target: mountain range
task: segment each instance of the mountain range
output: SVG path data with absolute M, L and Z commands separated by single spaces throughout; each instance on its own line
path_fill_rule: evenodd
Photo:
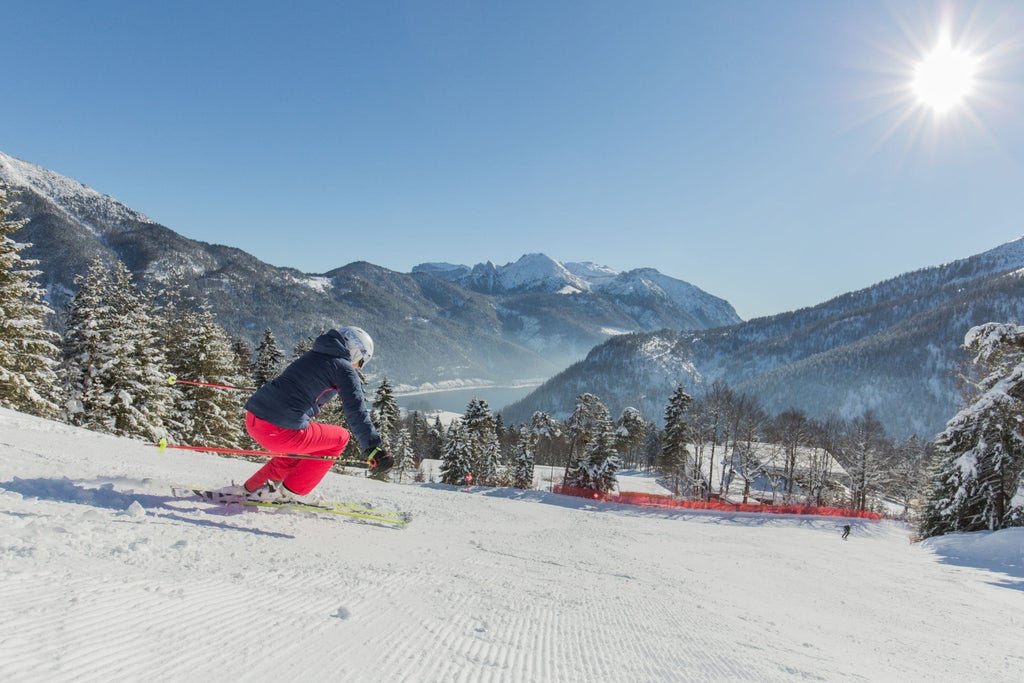
M 597 346 L 581 361 L 552 378 L 527 397 L 502 411 L 506 421 L 520 421 L 539 409 L 563 417 L 574 404 L 574 397 L 585 391 L 596 393 L 616 416 L 626 405 L 638 408 L 647 419 L 658 419 L 676 383 L 680 383 L 696 396 L 716 382 L 756 398 L 771 415 L 794 407 L 817 419 L 833 416 L 848 419 L 872 410 L 893 436 L 904 437 L 915 434 L 930 440 L 956 412 L 961 399 L 957 374 L 968 357 L 961 347 L 966 332 L 973 326 L 991 321 L 1018 322 L 1024 318 L 1024 239 L 1019 239 L 978 255 L 908 273 L 808 308 L 705 331 L 668 330 L 619 336 Z
M 533 393 L 502 411 L 506 423 L 528 421 L 535 409 L 567 417 L 580 393 L 596 393 L 615 416 L 628 405 L 639 408 L 646 419 L 660 421 L 668 397 L 679 381 L 695 396 L 718 381 L 757 398 L 771 414 L 795 407 L 814 417 L 853 417 L 872 409 L 892 434 L 932 437 L 955 412 L 960 399 L 956 374 L 966 355 L 960 347 L 967 329 L 983 322 L 1024 320 L 1024 240 L 1016 240 L 978 255 L 905 274 L 812 307 L 743 322 L 727 301 L 650 268 L 621 272 L 590 263 L 561 263 L 540 253 L 530 253 L 507 265 L 424 263 L 402 274 L 360 260 L 318 275 L 272 266 L 237 248 L 191 240 L 79 182 L 0 152 L 0 180 L 13 188 L 20 203 L 14 214 L 28 223 L 14 238 L 32 244 L 22 255 L 36 260 L 52 305 L 59 310 L 75 291 L 74 278 L 95 258 L 126 263 L 140 285 L 160 285 L 173 269 L 185 270 L 195 294 L 206 296 L 224 329 L 255 346 L 269 327 L 285 350 L 326 327 L 356 323 L 371 331 L 379 347 L 369 380 L 387 376 L 398 390 L 544 381 Z
M 194 294 L 207 297 L 219 323 L 232 334 L 255 346 L 269 327 L 285 351 L 324 328 L 357 323 L 375 336 L 378 352 L 368 378 L 387 376 L 398 389 L 540 381 L 583 357 L 590 348 L 613 335 L 666 328 L 700 329 L 741 322 L 730 304 L 691 285 L 648 269 L 620 273 L 590 264 L 562 264 L 542 254 L 530 254 L 500 268 L 488 262 L 471 267 L 446 264 L 423 264 L 406 275 L 360 261 L 318 275 L 272 266 L 237 248 L 188 239 L 104 194 L 50 170 L 0 153 L 0 180 L 12 187 L 19 203 L 14 216 L 28 221 L 15 238 L 30 244 L 23 257 L 37 260 L 51 304 L 59 311 L 76 291 L 75 277 L 85 273 L 92 259 L 125 263 L 140 286 L 161 286 L 173 269 L 185 272 Z

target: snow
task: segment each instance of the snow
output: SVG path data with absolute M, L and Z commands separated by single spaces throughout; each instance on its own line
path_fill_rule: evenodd
M 322 276 L 310 276 L 294 280 L 297 283 L 303 285 L 314 291 L 321 293 L 329 292 L 333 286 L 333 282 L 330 278 Z
M 600 286 L 608 283 L 614 280 L 619 274 L 619 272 L 603 265 L 599 265 L 589 261 L 587 262 L 565 263 L 564 266 L 572 274 L 594 286 Z
M 497 277 L 502 288 L 506 291 L 543 287 L 548 283 L 564 283 L 563 286 L 557 286 L 557 291 L 564 293 L 577 293 L 590 290 L 589 284 L 570 272 L 563 264 L 542 254 L 524 254 L 518 261 L 497 268 Z
M 0 681 L 266 680 L 395 681 L 1018 681 L 1024 662 L 1024 529 L 950 536 L 910 544 L 912 530 L 896 522 L 641 509 L 565 497 L 542 491 L 455 488 L 434 484 L 391 484 L 331 473 L 319 489 L 329 497 L 365 501 L 410 512 L 415 520 L 404 531 L 298 514 L 238 511 L 170 497 L 169 486 L 177 483 L 217 486 L 249 476 L 257 464 L 200 453 L 169 451 L 0 409 Z M 840 541 L 840 526 L 853 525 L 849 541 Z
M 88 186 L 60 174 L 0 152 L 0 177 L 14 187 L 30 188 L 52 200 L 54 206 L 98 235 L 100 231 L 90 218 L 97 217 L 110 225 L 123 225 L 131 221 L 152 222 L 147 216 L 123 205 L 107 195 L 102 195 Z

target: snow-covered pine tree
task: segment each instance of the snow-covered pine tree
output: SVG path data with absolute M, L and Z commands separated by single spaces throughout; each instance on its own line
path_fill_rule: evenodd
M 469 446 L 475 485 L 498 486 L 505 484 L 506 474 L 501 458 L 501 451 L 497 435 L 495 419 L 486 401 L 475 397 L 470 402 L 462 419 L 467 441 Z
M 658 464 L 659 468 L 673 484 L 673 492 L 677 495 L 683 493 L 690 494 L 690 480 L 687 476 L 687 468 L 691 458 L 690 446 L 695 440 L 695 430 L 692 425 L 690 411 L 693 401 L 692 397 L 686 393 L 682 384 L 677 384 L 665 408 L 665 426 L 661 452 Z M 696 475 L 691 478 L 697 480 Z
M 165 351 L 168 372 L 184 379 L 191 379 L 185 369 L 187 362 L 185 347 L 190 333 L 190 324 L 187 314 L 195 305 L 194 297 L 188 295 L 185 274 L 179 270 L 175 269 L 169 273 L 166 281 L 154 298 L 156 302 L 155 315 L 159 321 L 158 329 L 160 333 L 162 347 Z M 193 413 L 185 403 L 188 399 L 189 393 L 182 390 L 185 385 L 177 385 L 172 395 L 172 409 L 164 422 L 168 437 L 177 443 L 191 443 Z
M 535 448 L 538 438 L 529 428 L 520 429 L 513 447 L 511 472 L 512 486 L 522 489 L 532 489 L 534 484 L 535 466 Z
M 532 433 L 539 438 L 544 438 L 553 439 L 562 436 L 562 427 L 558 421 L 554 419 L 551 415 L 542 411 L 535 411 L 532 417 L 530 428 Z
M 550 464 L 554 463 L 555 459 L 554 447 L 556 440 L 560 440 L 563 434 L 562 424 L 547 413 L 540 411 L 535 411 L 531 418 L 530 431 L 535 436 L 534 445 L 534 461 Z
M 605 428 L 609 418 L 608 412 L 595 394 L 585 393 L 578 396 L 574 410 L 565 425 L 570 441 L 570 452 L 566 470 L 566 476 L 569 471 L 578 467 L 582 457 L 582 452 L 586 445 L 595 438 L 596 433 L 601 429 Z
M 936 464 L 932 480 L 932 490 L 921 519 L 920 534 L 922 538 L 960 531 L 995 530 L 1013 526 L 1024 526 L 1024 367 L 1024 325 L 988 323 L 971 329 L 965 337 L 964 347 L 974 354 L 973 363 L 982 371 L 975 396 L 947 425 L 946 429 L 936 440 Z
M 200 382 L 233 386 L 247 386 L 247 377 L 238 374 L 230 338 L 215 321 L 209 303 L 205 300 L 199 303 L 198 310 L 181 310 L 175 328 L 180 337 L 167 342 L 168 364 L 174 374 Z M 175 385 L 180 388 L 175 396 L 175 411 L 185 429 L 179 437 L 184 443 L 217 447 L 237 447 L 243 444 L 245 415 L 244 406 L 245 395 L 210 387 L 185 385 Z
M 32 269 L 39 262 L 21 258 L 20 252 L 31 245 L 17 242 L 10 236 L 25 226 L 26 221 L 15 221 L 11 217 L 15 204 L 10 198 L 8 185 L 0 184 L 0 405 L 42 417 L 54 417 L 58 411 L 58 378 L 56 372 L 60 357 L 59 336 L 46 327 L 47 316 L 53 312 L 44 301 L 45 292 L 34 279 L 40 272 Z
M 626 407 L 620 416 L 617 426 L 617 435 L 619 439 L 619 452 L 624 455 L 625 466 L 632 468 L 637 466 L 637 452 L 646 439 L 648 425 L 641 415 L 639 410 L 633 407 Z
M 397 482 L 401 483 L 405 475 L 414 473 L 417 467 L 415 452 L 412 446 L 412 442 L 411 433 L 408 428 L 402 427 L 397 432 L 391 454 L 396 464 L 397 476 Z
M 384 450 L 392 450 L 394 439 L 396 438 L 401 416 L 399 407 L 394 396 L 393 388 L 388 378 L 384 376 L 376 389 L 372 403 L 371 417 L 381 437 Z
M 90 264 L 86 274 L 75 277 L 75 283 L 79 288 L 68 304 L 65 319 L 65 334 L 62 344 L 63 361 L 61 374 L 65 382 L 66 402 L 64 408 L 64 421 L 79 426 L 91 426 L 103 410 L 105 386 L 95 379 L 101 366 L 96 361 L 105 359 L 105 350 L 102 344 L 102 330 L 109 305 L 106 301 L 105 290 L 108 275 L 107 268 L 101 260 L 95 259 Z
M 449 426 L 445 436 L 442 453 L 440 470 L 441 474 L 441 483 L 458 486 L 466 484 L 466 475 L 472 472 L 470 448 L 465 428 L 459 420 L 454 420 Z
M 254 386 L 251 371 L 253 360 L 253 352 L 251 347 L 245 340 L 235 337 L 231 339 L 232 351 L 235 358 L 235 362 L 236 371 L 247 378 L 247 386 Z
M 126 437 L 158 439 L 166 433 L 164 421 L 172 409 L 172 394 L 166 380 L 168 375 L 164 354 L 157 336 L 155 319 L 149 310 L 149 303 L 136 291 L 130 271 L 119 261 L 111 274 L 97 258 L 91 264 L 86 276 L 75 279 L 81 290 L 70 301 L 68 313 L 68 330 L 65 340 L 65 364 L 69 386 L 68 418 L 72 423 L 91 429 Z
M 270 327 L 265 329 L 262 339 L 256 350 L 256 356 L 253 363 L 252 374 L 255 387 L 259 387 L 277 377 L 284 368 L 284 354 L 280 349 Z M 296 356 L 301 355 L 297 349 Z
M 614 488 L 616 481 L 615 476 L 621 465 L 617 450 L 617 439 L 614 425 L 611 420 L 607 409 L 595 395 L 587 393 L 579 396 L 569 427 L 575 444 L 584 443 L 581 456 L 576 459 L 574 466 L 570 467 L 564 480 L 565 486 L 607 492 Z
M 592 440 L 585 446 L 579 466 L 571 472 L 566 481 L 566 485 L 575 488 L 590 489 L 604 493 L 611 491 L 616 485 L 616 474 L 622 465 L 616 450 L 616 436 L 610 422 L 609 429 L 598 432 Z

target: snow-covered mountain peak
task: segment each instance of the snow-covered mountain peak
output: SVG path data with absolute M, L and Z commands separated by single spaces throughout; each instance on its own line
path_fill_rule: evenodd
M 653 268 L 642 268 L 624 272 L 590 262 L 573 262 L 564 264 L 542 253 L 528 253 L 513 262 L 498 267 L 492 262 L 479 263 L 471 269 L 467 266 L 444 263 L 427 263 L 413 267 L 413 272 L 427 273 L 477 291 L 495 295 L 519 294 L 529 292 L 571 294 L 586 293 L 630 301 L 629 306 L 638 311 L 661 310 L 674 310 L 690 317 L 678 326 L 716 327 L 742 322 L 729 303 L 711 295 L 688 283 L 663 274 Z M 652 319 L 647 326 L 656 325 Z
M 0 151 L 0 180 L 14 187 L 27 188 L 50 201 L 59 209 L 97 233 L 134 221 L 152 223 L 151 219 L 139 212 L 129 208 L 112 197 L 102 194 L 78 181 L 42 167 L 13 157 Z
M 589 291 L 589 283 L 573 274 L 561 263 L 543 254 L 535 253 L 523 255 L 517 262 L 497 268 L 498 281 L 504 291 L 514 291 L 538 289 L 549 291 Z
M 609 282 L 619 275 L 619 271 L 614 270 L 606 266 L 598 265 L 592 262 L 574 262 L 564 264 L 565 268 L 571 273 L 589 283 L 593 286 L 600 285 Z

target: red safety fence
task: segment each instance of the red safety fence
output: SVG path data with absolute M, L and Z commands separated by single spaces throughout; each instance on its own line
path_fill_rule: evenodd
M 877 520 L 883 519 L 881 514 L 873 512 L 833 507 L 798 505 L 775 505 L 748 503 L 731 503 L 717 500 L 707 501 L 698 501 L 680 500 L 661 495 L 636 492 L 622 492 L 618 494 L 604 493 L 592 490 L 557 485 L 553 487 L 555 493 L 596 500 L 647 507 L 668 508 L 677 508 L 734 512 L 772 514 L 790 514 L 847 517 Z

